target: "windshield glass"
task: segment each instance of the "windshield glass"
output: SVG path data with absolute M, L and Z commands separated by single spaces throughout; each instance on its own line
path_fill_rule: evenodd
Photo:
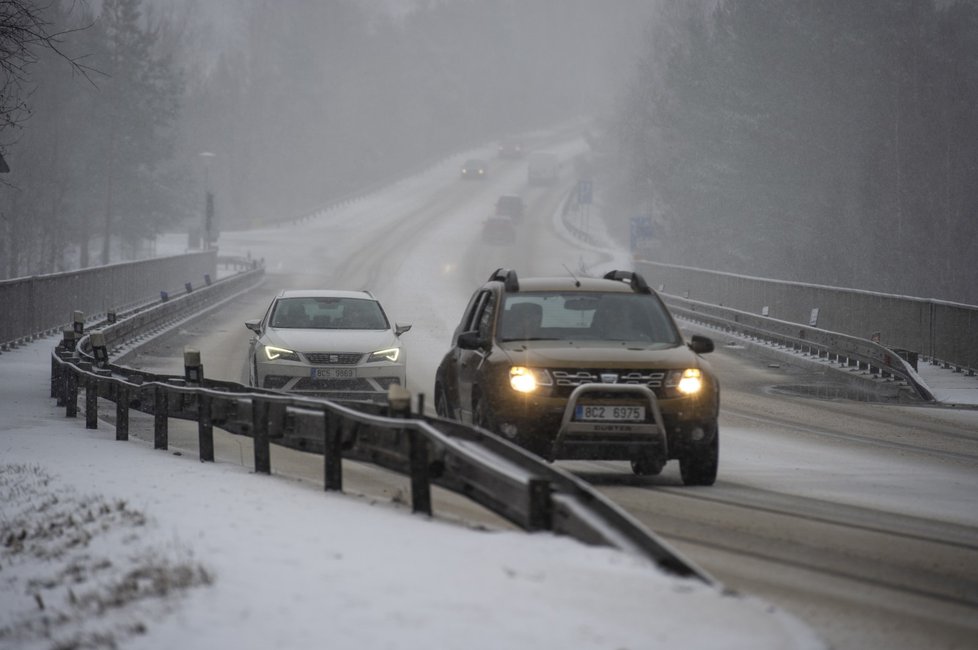
M 349 329 L 380 330 L 389 329 L 389 324 L 379 304 L 375 300 L 351 298 L 308 297 L 296 297 L 277 300 L 270 322 L 271 327 L 281 328 L 330 329 Z
M 682 338 L 660 301 L 648 294 L 583 292 L 536 292 L 506 295 L 496 334 L 501 341 L 534 340 L 585 340 L 628 341 L 672 346 L 681 344 Z

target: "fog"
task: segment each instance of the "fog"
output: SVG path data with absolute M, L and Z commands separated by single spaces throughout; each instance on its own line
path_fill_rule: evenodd
M 608 208 L 609 228 L 625 241 L 631 216 L 650 216 L 658 227 L 657 260 L 726 271 L 977 303 L 975 274 L 968 262 L 978 248 L 974 178 L 978 177 L 978 8 L 967 2 L 920 0 L 897 4 L 882 0 L 834 6 L 802 2 L 592 0 L 332 0 L 328 2 L 252 0 L 60 0 L 42 9 L 49 33 L 60 34 L 57 52 L 41 47 L 24 68 L 26 109 L 0 132 L 0 149 L 12 170 L 0 179 L 0 278 L 70 269 L 151 254 L 155 233 L 186 229 L 192 243 L 205 234 L 206 193 L 213 196 L 212 234 L 299 218 L 326 204 L 419 170 L 458 151 L 556 124 L 575 124 L 593 146 L 587 171 Z

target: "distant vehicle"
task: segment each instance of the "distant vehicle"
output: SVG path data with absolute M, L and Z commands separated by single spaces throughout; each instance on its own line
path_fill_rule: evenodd
M 461 177 L 464 179 L 475 179 L 480 180 L 486 178 L 488 175 L 488 166 L 486 162 L 480 159 L 468 159 L 463 165 L 461 169 Z
M 538 151 L 530 154 L 528 158 L 528 182 L 531 184 L 541 185 L 551 184 L 557 181 L 559 176 L 559 160 L 553 152 Z
M 499 157 L 510 159 L 518 159 L 524 157 L 525 153 L 522 142 L 514 139 L 504 139 L 498 146 Z
M 712 340 L 695 334 L 686 342 L 663 301 L 639 274 L 613 270 L 601 278 L 569 277 L 520 278 L 514 270 L 498 269 L 473 295 L 453 335 L 452 346 L 436 370 L 434 392 L 437 415 L 473 424 L 501 435 L 548 460 L 629 460 L 634 474 L 657 475 L 669 459 L 678 459 L 683 482 L 687 485 L 713 485 L 717 475 L 719 382 L 702 355 L 715 349 Z
M 496 245 L 509 245 L 515 243 L 516 239 L 516 230 L 512 218 L 505 216 L 491 216 L 483 223 L 482 236 L 482 241 L 487 244 Z
M 246 327 L 257 335 L 251 341 L 249 351 L 249 382 L 253 386 L 307 395 L 325 396 L 331 399 L 384 402 L 391 384 L 406 385 L 406 356 L 398 338 L 412 327 L 408 324 L 391 324 L 379 302 L 367 291 L 317 290 L 284 290 L 274 298 L 262 319 L 245 321 Z
M 518 195 L 501 195 L 497 200 L 495 210 L 495 215 L 500 216 L 508 217 L 517 222 L 522 221 L 524 214 L 524 203 L 522 197 Z

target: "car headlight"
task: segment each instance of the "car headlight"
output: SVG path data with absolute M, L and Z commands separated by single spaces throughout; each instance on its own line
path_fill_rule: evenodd
M 264 352 L 268 360 L 300 361 L 298 354 L 296 352 L 286 349 L 278 347 L 265 345 L 264 348 Z
M 667 387 L 676 389 L 680 394 L 688 396 L 694 395 L 700 392 L 703 387 L 703 376 L 701 370 L 694 368 L 681 370 L 670 371 Z
M 515 366 L 510 368 L 510 384 L 513 389 L 519 392 L 526 393 L 530 393 L 536 391 L 539 386 L 550 386 L 552 382 L 549 374 L 546 370 L 530 368 L 519 366 Z
M 400 353 L 400 348 L 395 347 L 373 352 L 368 357 L 367 362 L 378 362 L 382 361 L 395 362 L 398 360 Z

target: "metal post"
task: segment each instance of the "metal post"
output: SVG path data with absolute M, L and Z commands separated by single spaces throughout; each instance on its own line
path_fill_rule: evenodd
M 201 360 L 201 356 L 199 350 L 189 348 L 185 348 L 183 355 L 184 359 L 184 363 L 185 373 L 184 377 L 187 384 L 193 384 L 200 385 L 203 380 L 203 370 Z
M 72 418 L 77 417 L 78 384 L 74 367 L 69 366 L 65 370 L 64 395 L 64 399 L 66 410 L 66 417 Z
M 154 388 L 154 449 L 168 450 L 168 395 L 165 385 L 157 384 Z
M 61 350 L 60 343 L 51 357 L 50 395 L 51 398 L 59 398 L 59 386 L 61 378 L 60 367 L 58 354 Z
M 422 432 L 415 429 L 407 430 L 408 437 L 412 503 L 412 512 L 421 513 L 431 516 L 432 511 L 428 455 L 428 446 L 427 441 Z
M 252 424 L 255 472 L 259 473 L 270 474 L 270 448 L 268 432 L 268 402 L 260 399 L 253 399 Z
M 342 491 L 342 466 L 340 417 L 326 408 L 324 415 L 324 491 Z
M 214 462 L 214 448 L 213 431 L 211 407 L 212 399 L 210 395 L 202 393 L 197 397 L 198 413 L 198 431 L 200 460 L 203 462 Z
M 120 385 L 116 400 L 116 441 L 124 441 L 128 440 L 129 434 L 129 389 L 124 385 Z
M 552 504 L 550 483 L 547 479 L 533 478 L 528 481 L 528 513 L 527 530 L 552 530 Z
M 86 428 L 91 429 L 97 429 L 98 425 L 98 379 L 89 375 L 86 379 L 86 400 L 85 404 L 86 414 Z

